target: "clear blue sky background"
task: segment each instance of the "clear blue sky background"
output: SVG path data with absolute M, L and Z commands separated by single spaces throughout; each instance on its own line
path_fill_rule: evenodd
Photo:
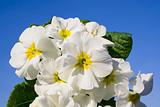
M 128 59 L 132 65 L 132 69 L 136 72 L 140 70 L 145 73 L 150 72 L 154 72 L 154 88 L 151 94 L 141 99 L 148 107 L 160 107 L 160 74 L 159 76 L 160 68 L 160 1 L 152 0 L 0 0 L 0 107 L 5 107 L 9 95 L 15 84 L 16 84 L 22 81 L 22 79 L 20 79 L 14 74 L 15 70 L 10 66 L 8 62 L 10 57 L 10 51 L 12 47 L 16 42 L 18 38 L 22 31 L 32 23 L 41 24 L 48 21 L 52 16 L 60 16 L 65 18 L 72 17 L 78 17 L 82 19 L 87 19 L 98 22 L 108 27 L 108 31 L 118 31 L 129 32 L 133 34 L 133 41 L 134 39 L 133 49 Z

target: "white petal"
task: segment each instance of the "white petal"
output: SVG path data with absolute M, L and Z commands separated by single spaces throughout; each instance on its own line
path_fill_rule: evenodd
M 144 96 L 145 95 L 147 95 L 152 91 L 153 87 L 153 73 L 149 73 L 147 74 L 141 74 L 141 78 L 143 82 L 144 86 L 144 89 L 142 93 L 140 94 Z
M 100 36 L 101 37 L 105 35 L 107 30 L 106 31 L 106 27 L 102 25 L 100 25 L 98 29 L 97 36 Z
M 117 58 L 113 58 L 113 66 L 115 70 L 116 68 L 118 73 L 119 71 L 119 73 L 124 75 L 128 77 L 129 78 L 133 75 L 133 71 L 131 69 L 129 62 L 127 62 L 122 59 Z
M 18 69 L 22 67 L 26 62 L 27 60 L 25 55 L 20 55 L 16 56 L 11 57 L 11 59 L 9 61 L 10 65 L 15 68 L 19 68 Z
M 55 17 L 55 15 L 52 19 L 51 25 L 52 23 L 53 25 L 54 26 L 58 29 L 62 29 L 66 28 L 67 23 L 64 19 L 60 17 Z
M 99 24 L 95 22 L 90 22 L 86 23 L 85 27 L 86 27 L 88 32 L 92 33 L 93 31 L 99 27 Z
M 16 74 L 20 77 L 24 77 L 28 80 L 32 80 L 36 78 L 38 73 L 37 68 L 35 68 L 36 62 L 35 63 L 33 59 L 32 58 L 33 62 L 28 62 L 21 68 L 16 70 Z
M 128 100 L 121 99 L 123 100 L 120 100 L 116 101 L 116 107 L 135 107 L 132 103 L 127 101 Z
M 10 56 L 23 55 L 24 55 L 26 50 L 23 45 L 23 44 L 19 42 L 15 44 L 12 49 L 10 54 L 12 55 Z
M 38 96 L 40 97 L 36 97 L 34 101 L 28 106 L 31 107 L 44 107 L 48 105 L 47 102 L 48 104 L 46 97 L 44 96 Z
M 38 48 L 41 52 L 42 51 L 44 57 L 48 57 L 56 59 L 59 55 L 59 53 L 58 49 L 53 41 L 50 40 L 52 39 L 46 38 L 42 38 L 44 39 L 40 39 L 37 45 L 37 50 Z
M 52 75 L 54 71 L 55 70 L 56 70 L 55 66 L 55 62 L 54 59 L 51 59 L 47 58 L 49 59 L 44 59 L 39 63 L 40 73 L 44 75 Z
M 95 100 L 94 96 L 91 94 L 87 94 L 86 96 L 86 93 L 81 91 L 81 93 L 79 93 L 79 95 L 73 97 L 75 102 L 81 106 L 79 107 L 97 107 L 97 102 Z
M 54 80 L 53 81 L 53 76 L 51 75 L 38 75 L 37 77 L 37 81 L 41 84 L 53 84 Z
M 77 56 L 79 54 L 77 53 L 81 53 L 78 51 L 80 51 L 77 46 L 78 45 L 76 45 L 72 43 L 67 43 L 69 42 L 63 44 L 62 53 L 64 54 L 68 54 L 73 56 Z
M 118 84 L 116 84 L 115 89 L 116 96 L 120 97 L 118 98 L 121 99 L 128 99 L 129 89 L 129 87 L 124 84 L 120 83 Z
M 37 95 L 41 96 L 42 95 L 46 95 L 48 91 L 55 87 L 55 85 L 53 84 L 47 84 L 43 85 L 35 84 L 34 88 L 37 94 Z
M 21 43 L 22 42 L 26 47 L 29 47 L 33 42 L 37 42 L 40 38 L 42 38 L 46 36 L 45 31 L 45 29 L 41 26 L 33 26 L 30 28 L 28 28 L 24 30 L 19 39 Z
M 90 71 L 84 71 L 84 74 L 81 81 L 79 85 L 81 87 L 79 88 L 86 89 L 86 90 L 93 89 L 94 87 L 98 87 L 98 85 L 97 81 L 94 76 L 94 74 Z
M 138 75 L 138 76 L 130 80 L 130 82 L 133 86 L 133 91 L 136 93 L 141 93 L 144 89 L 144 85 L 141 79 L 140 75 Z
M 103 100 L 101 99 L 107 100 L 112 99 L 110 98 L 114 97 L 115 94 L 114 85 L 109 85 L 108 87 L 104 87 L 100 86 L 99 88 L 95 88 L 94 91 L 93 90 L 96 100 L 96 101 L 100 102 Z
M 108 46 L 108 47 L 113 46 L 114 46 L 114 43 L 107 39 L 100 37 L 96 37 L 94 38 L 98 40 L 98 38 L 100 42 L 101 40 L 101 45 Z
M 48 24 L 50 25 L 45 26 L 46 32 L 47 37 L 51 37 L 55 39 L 56 40 L 61 39 L 58 32 L 59 28 L 55 27 L 56 26 L 52 24 Z
M 87 30 L 92 36 L 97 37 L 101 37 L 105 35 L 106 33 L 106 28 L 102 25 L 97 24 L 99 23 L 93 22 L 88 22 L 86 25 Z M 93 34 L 94 33 L 96 34 Z
M 107 50 L 106 49 L 102 49 L 100 50 L 93 50 L 90 52 L 91 58 L 93 62 L 106 62 L 106 60 L 110 60 L 110 63 L 112 61 L 111 58 L 111 56 L 109 55 Z
M 69 77 L 70 78 L 73 68 L 72 66 L 68 66 L 64 68 L 62 73 L 59 74 L 61 75 L 59 75 L 62 80 L 67 81 L 68 81 Z
M 73 35 L 78 32 L 84 31 L 84 29 L 85 29 L 83 25 L 80 21 L 79 18 L 68 18 L 70 19 L 66 19 L 67 23 L 67 29 L 69 29 Z
M 98 77 L 106 77 L 107 76 L 112 72 L 113 68 L 111 64 L 99 63 L 93 63 L 91 67 L 92 73 L 93 71 L 97 78 Z
M 113 44 L 113 43 L 100 37 L 94 37 L 96 38 L 92 38 L 87 41 L 86 49 L 87 48 L 89 50 L 94 50 L 99 49 L 97 50 L 101 49 L 104 49 L 105 47 L 104 48 L 105 45 L 110 46 L 114 45 Z

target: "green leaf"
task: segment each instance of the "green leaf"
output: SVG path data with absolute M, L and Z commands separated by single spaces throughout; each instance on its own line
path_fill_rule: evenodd
M 29 107 L 29 104 L 32 103 L 35 98 L 36 96 L 37 98 L 37 95 L 35 91 L 34 92 L 34 87 L 32 87 L 25 82 L 21 82 L 23 83 L 17 84 L 14 88 L 14 89 L 11 94 L 8 101 L 7 106 L 8 107 Z
M 50 20 L 42 25 L 44 27 L 48 25 L 49 23 L 50 25 L 52 21 L 52 17 Z
M 25 83 L 30 86 L 33 87 L 34 87 L 35 84 L 37 79 L 32 80 L 28 80 L 24 78 L 26 82 Z
M 112 99 L 105 101 L 107 100 L 102 100 L 98 105 L 97 107 L 100 105 L 100 106 L 105 107 L 106 105 L 110 105 L 111 107 L 115 107 L 115 102 L 114 98 L 110 98 Z
M 85 24 L 91 21 L 87 20 L 79 20 L 84 24 Z
M 31 28 L 33 26 L 38 26 L 38 24 L 30 24 L 29 27 Z
M 129 55 L 131 51 L 132 47 L 132 41 L 133 43 L 132 39 L 131 35 L 132 36 L 130 33 L 118 32 L 108 32 L 104 38 L 106 38 L 113 42 L 115 45 L 116 46 L 108 47 L 108 50 L 110 54 L 113 58 L 121 58 L 126 59 Z

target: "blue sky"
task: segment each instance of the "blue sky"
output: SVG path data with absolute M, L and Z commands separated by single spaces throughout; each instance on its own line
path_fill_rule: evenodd
M 133 45 L 133 49 L 128 59 L 132 65 L 132 69 L 137 73 L 140 70 L 145 73 L 150 72 L 154 72 L 154 87 L 152 93 L 141 100 L 149 107 L 156 107 L 160 106 L 160 101 L 159 103 L 160 95 L 160 77 L 159 73 L 160 69 L 160 23 L 160 1 L 152 0 L 0 0 L 0 61 L 0 107 L 5 107 L 8 97 L 15 84 L 17 84 L 23 80 L 19 78 L 14 74 L 15 70 L 10 66 L 8 62 L 10 58 L 10 51 L 12 47 L 16 42 L 18 38 L 22 31 L 32 23 L 41 24 L 48 21 L 52 16 L 58 16 L 66 18 L 71 17 L 78 17 L 82 19 L 87 19 L 98 22 L 104 25 L 108 28 L 108 31 L 112 31 L 129 32 L 133 34 L 133 39 L 134 43 Z

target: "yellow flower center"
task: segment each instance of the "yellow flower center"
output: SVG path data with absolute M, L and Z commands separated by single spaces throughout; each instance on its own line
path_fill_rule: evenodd
M 135 104 L 139 101 L 140 97 L 140 96 L 137 92 L 136 94 L 130 93 L 128 97 L 128 101 L 130 101 Z
M 71 35 L 71 31 L 70 31 L 67 29 L 61 29 L 60 31 L 59 29 L 59 34 L 63 40 L 65 40 Z
M 53 75 L 53 82 L 64 83 L 66 82 L 62 80 L 59 78 L 59 76 L 58 71 L 57 73 L 56 71 Z
M 109 85 L 113 83 L 114 83 L 114 82 L 116 78 L 116 76 L 113 70 L 112 73 L 104 78 L 103 82 L 105 85 Z
M 26 55 L 28 60 L 30 60 L 38 55 L 40 55 L 42 52 L 40 50 L 36 49 L 35 44 L 34 42 L 33 42 L 30 47 L 26 50 L 25 55 Z
M 94 30 L 91 34 L 95 37 L 96 36 L 98 31 L 96 30 Z
M 92 63 L 92 61 L 90 57 L 87 53 L 83 52 L 81 53 L 77 56 L 77 62 L 76 66 L 84 69 L 89 69 L 89 68 Z

